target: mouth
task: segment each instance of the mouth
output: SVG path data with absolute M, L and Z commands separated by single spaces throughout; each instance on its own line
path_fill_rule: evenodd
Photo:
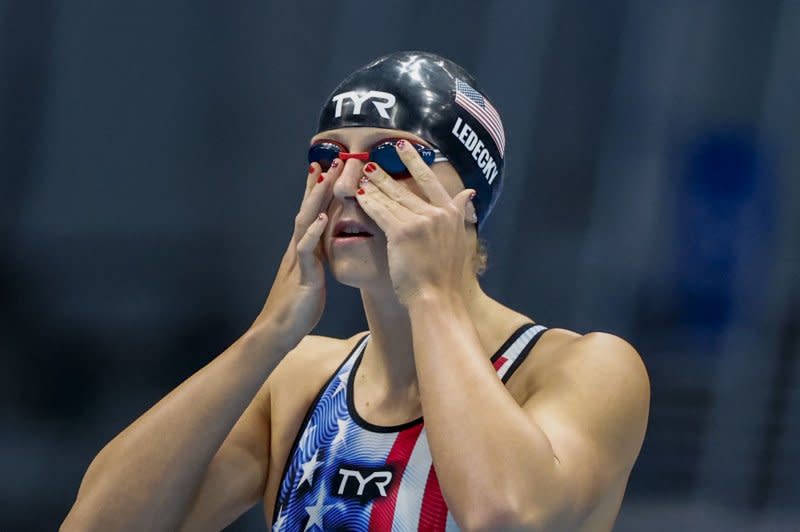
M 341 241 L 349 241 L 364 240 L 373 236 L 373 234 L 367 230 L 366 226 L 353 220 L 340 220 L 335 226 L 333 232 L 334 239 Z

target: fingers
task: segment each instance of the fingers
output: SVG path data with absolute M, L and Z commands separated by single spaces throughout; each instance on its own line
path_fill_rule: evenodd
M 403 220 L 414 214 L 389 197 L 380 189 L 375 185 L 365 180 L 361 182 L 361 187 L 355 196 L 359 204 L 369 217 L 375 221 L 382 231 L 388 235 L 392 233 L 393 228 L 403 224 Z
M 307 181 L 307 191 L 295 220 L 295 226 L 294 237 L 297 242 L 302 238 L 320 213 L 326 210 L 332 198 L 333 190 L 332 184 L 336 179 L 344 165 L 336 158 L 327 173 L 322 173 L 318 164 L 314 163 L 309 168 L 310 172 Z
M 383 169 L 374 162 L 370 162 L 364 166 L 364 172 L 370 182 L 380 189 L 385 195 L 391 198 L 411 211 L 418 214 L 423 214 L 430 209 L 430 204 L 422 198 L 412 192 L 404 186 L 399 184 L 396 180 L 386 174 Z
M 396 143 L 396 147 L 398 155 L 415 180 L 428 198 L 431 204 L 438 206 L 443 206 L 450 202 L 451 198 L 432 170 L 422 159 L 414 147 L 407 141 L 400 140 Z
M 475 198 L 476 194 L 475 190 L 471 189 L 465 189 L 457 194 L 453 199 L 453 202 L 459 211 L 463 214 L 466 221 L 474 224 L 477 223 L 477 216 L 472 200 Z
M 406 225 L 419 215 L 425 217 L 443 209 L 433 206 L 389 177 L 377 166 L 368 170 L 365 166 L 365 173 L 370 179 L 362 178 L 360 185 L 360 189 L 356 195 L 357 200 L 366 213 L 372 218 L 387 235 L 396 227 Z M 451 199 L 448 194 L 445 210 L 454 209 L 458 216 L 467 222 L 475 224 L 478 220 L 472 201 L 476 195 L 475 189 L 464 189 Z
M 316 183 L 318 178 L 321 173 L 321 168 L 319 164 L 315 162 L 310 164 L 308 171 L 305 192 L 303 198 L 304 201 L 308 196 Z
M 300 239 L 296 248 L 301 277 L 301 284 L 307 285 L 312 283 L 317 275 L 318 265 L 318 259 L 315 253 L 318 244 L 324 231 L 328 221 L 328 216 L 324 213 L 320 213 L 310 225 L 305 233 Z

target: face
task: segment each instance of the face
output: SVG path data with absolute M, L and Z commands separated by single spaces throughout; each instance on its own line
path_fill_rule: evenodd
M 389 280 L 385 235 L 361 208 L 355 198 L 366 161 L 349 159 L 344 162 L 344 168 L 333 186 L 333 198 L 327 210 L 329 221 L 323 235 L 322 246 L 333 276 L 341 283 L 358 288 L 364 288 L 376 283 L 386 284 Z M 431 144 L 412 134 L 401 130 L 361 127 L 352 127 L 325 131 L 314 136 L 309 144 L 325 140 L 331 140 L 344 146 L 347 152 L 368 152 L 373 146 L 387 140 L 403 138 L 427 146 Z M 449 162 L 433 163 L 431 168 L 451 197 L 465 188 L 458 175 Z M 343 224 L 354 224 L 372 236 L 363 237 L 346 236 L 341 231 Z M 400 184 L 419 196 L 425 198 L 413 177 L 399 180 Z

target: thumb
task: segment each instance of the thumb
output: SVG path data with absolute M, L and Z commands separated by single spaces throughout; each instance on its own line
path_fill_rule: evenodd
M 465 189 L 457 194 L 454 199 L 454 202 L 463 214 L 466 221 L 472 223 L 477 223 L 477 215 L 472 201 L 476 196 L 476 191 L 473 189 Z

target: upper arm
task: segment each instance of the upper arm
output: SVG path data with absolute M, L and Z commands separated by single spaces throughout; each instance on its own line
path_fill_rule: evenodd
M 555 354 L 557 358 L 540 378 L 541 385 L 524 405 L 524 409 L 545 434 L 550 442 L 555 457 L 556 467 L 567 503 L 580 513 L 588 512 L 614 483 L 625 482 L 640 450 L 646 427 L 649 408 L 649 379 L 640 357 L 633 347 L 618 337 L 602 333 L 591 333 L 569 342 Z
M 272 402 L 275 396 L 281 396 L 282 409 L 287 410 L 303 396 L 299 383 L 322 381 L 330 372 L 332 353 L 342 353 L 342 341 L 314 335 L 307 335 L 293 350 L 288 353 L 273 371 L 235 425 L 212 460 L 187 516 L 183 523 L 182 530 L 220 530 L 233 521 L 263 498 L 269 471 L 271 431 L 273 423 L 280 423 L 280 413 L 272 410 Z M 318 373 L 319 380 L 312 377 Z M 316 388 L 312 385 L 305 391 Z
M 182 530 L 221 530 L 258 502 L 263 494 L 268 468 L 270 420 L 269 378 L 245 410 L 228 435 L 210 463 L 187 516 L 182 525 Z

